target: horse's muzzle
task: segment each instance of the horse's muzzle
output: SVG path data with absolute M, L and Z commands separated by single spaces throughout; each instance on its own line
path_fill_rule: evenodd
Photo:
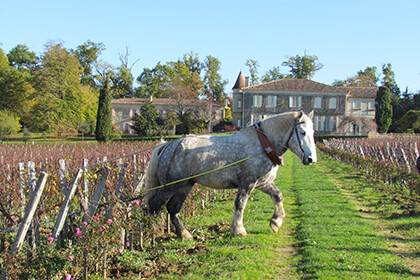
M 303 164 L 306 165 L 311 165 L 317 161 L 314 161 L 312 157 L 313 156 L 308 156 L 308 157 L 303 159 Z

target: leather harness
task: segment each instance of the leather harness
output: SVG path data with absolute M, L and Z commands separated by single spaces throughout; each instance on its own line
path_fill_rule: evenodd
M 287 151 L 288 147 L 288 143 L 292 136 L 294 131 L 296 131 L 296 137 L 298 137 L 299 147 L 301 148 L 302 152 L 304 151 L 297 132 L 297 125 L 298 125 L 304 122 L 301 122 L 297 123 L 292 130 L 284 146 L 281 150 L 279 154 L 278 155 L 273 145 L 268 139 L 264 133 L 264 132 L 261 126 L 260 127 L 260 122 L 258 122 L 254 124 L 254 128 L 256 129 L 258 137 L 262 147 L 265 152 L 267 156 L 272 162 L 275 165 L 283 165 L 283 162 L 282 155 Z M 281 158 L 278 157 L 280 156 Z

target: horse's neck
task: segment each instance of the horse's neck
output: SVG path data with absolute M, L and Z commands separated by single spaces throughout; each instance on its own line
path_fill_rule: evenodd
M 284 122 L 279 125 L 275 126 L 275 125 L 269 123 L 269 121 L 276 121 L 274 120 L 267 120 L 267 123 L 265 122 L 261 124 L 261 126 L 267 138 L 274 146 L 278 154 L 282 150 L 287 147 L 287 143 L 293 130 L 293 127 L 292 122 Z

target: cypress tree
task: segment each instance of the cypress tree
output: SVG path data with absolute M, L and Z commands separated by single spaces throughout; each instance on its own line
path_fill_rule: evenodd
M 96 128 L 96 132 L 95 133 L 97 141 L 102 142 L 107 141 L 111 139 L 112 127 L 112 120 L 111 97 L 111 93 L 109 85 L 109 81 L 107 77 L 103 85 L 100 90 L 99 103 L 98 108 Z
M 392 106 L 391 101 L 392 103 L 392 97 L 391 92 L 387 86 L 381 86 L 378 91 L 375 101 L 376 112 L 375 115 L 375 120 L 378 127 L 377 129 L 379 133 L 387 133 L 388 130 L 392 122 L 392 117 L 393 113 Z

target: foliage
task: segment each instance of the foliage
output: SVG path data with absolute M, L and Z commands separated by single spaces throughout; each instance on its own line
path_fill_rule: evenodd
M 159 113 L 157 110 L 155 105 L 151 102 L 145 102 L 141 107 L 139 113 L 138 113 L 132 117 L 133 125 L 131 126 L 138 136 L 153 136 L 158 135 L 163 125 L 163 121 L 160 117 Z
M 405 133 L 403 132 L 420 133 L 420 111 L 418 110 L 410 110 L 399 120 L 398 121 L 396 127 L 396 132 Z
M 51 125 L 57 124 L 64 120 L 71 122 L 74 128 L 77 128 L 78 124 L 84 121 L 92 122 L 92 110 L 95 106 L 97 101 L 96 90 L 82 85 L 80 82 L 80 76 L 82 72 L 79 61 L 76 55 L 63 47 L 62 44 L 50 42 L 46 45 L 46 49 L 41 58 L 41 63 L 33 72 L 33 83 L 36 93 L 31 101 L 34 103 L 29 112 L 23 119 L 24 123 L 33 130 L 44 131 L 51 127 Z
M 289 78 L 293 77 L 290 75 L 282 74 L 280 71 L 280 67 L 278 66 L 276 66 L 266 72 L 262 77 L 261 81 L 264 83 L 270 82 L 272 81 L 279 80 L 285 78 Z
M 376 87 L 379 80 L 376 66 L 372 66 L 374 67 L 367 67 L 362 71 L 363 70 L 358 71 L 356 75 L 347 79 L 342 81 L 338 80 L 334 81 L 333 86 L 338 86 L 359 87 Z
M 33 88 L 32 87 L 27 80 L 27 75 L 24 73 L 10 66 L 8 58 L 4 54 L 0 48 L 0 110 L 8 110 L 16 114 L 17 116 L 22 117 L 26 113 L 28 109 L 28 105 L 30 104 L 29 99 L 33 92 Z
M 375 119 L 376 123 L 378 126 L 378 132 L 381 133 L 386 133 L 392 122 L 392 114 L 393 114 L 391 102 L 391 94 L 390 90 L 386 87 L 385 86 L 381 86 L 378 91 L 375 101 L 375 105 L 376 109 L 375 114 Z
M 217 72 L 220 71 L 220 61 L 214 57 L 210 55 L 206 57 L 204 64 L 205 75 L 204 76 L 204 95 L 209 99 L 220 104 L 224 102 L 223 101 L 225 96 L 224 92 L 224 88 L 228 82 L 226 80 L 222 80 L 221 75 Z
M 15 114 L 7 110 L 0 110 L 0 134 L 1 136 L 15 134 L 21 129 L 21 126 L 19 122 L 19 118 L 17 118 Z
M 98 141 L 102 142 L 110 140 L 112 131 L 112 120 L 111 97 L 111 93 L 108 80 L 106 80 L 100 91 L 99 103 L 97 117 L 96 127 L 95 134 Z
M 89 40 L 82 45 L 79 45 L 75 51 L 75 53 L 78 58 L 80 64 L 83 69 L 83 73 L 81 75 L 80 79 L 82 84 L 87 85 L 91 87 L 96 87 L 96 77 L 93 72 L 96 64 L 98 63 L 98 59 L 103 50 L 105 50 L 105 45 L 102 43 L 95 43 Z
M 36 64 L 38 60 L 38 58 L 35 54 L 34 52 L 30 51 L 28 47 L 23 44 L 19 44 L 11 50 L 7 55 L 10 65 L 11 66 L 21 71 L 26 71 L 32 69 Z
M 258 82 L 258 70 L 259 64 L 256 60 L 252 59 L 248 59 L 244 65 L 248 67 L 250 74 L 250 85 L 256 85 Z
M 283 66 L 287 66 L 290 68 L 290 72 L 293 78 L 300 79 L 310 79 L 314 75 L 316 71 L 320 70 L 323 66 L 322 64 L 317 62 L 319 57 L 313 55 L 309 55 L 305 54 L 303 57 L 298 55 L 290 57 L 282 63 Z

